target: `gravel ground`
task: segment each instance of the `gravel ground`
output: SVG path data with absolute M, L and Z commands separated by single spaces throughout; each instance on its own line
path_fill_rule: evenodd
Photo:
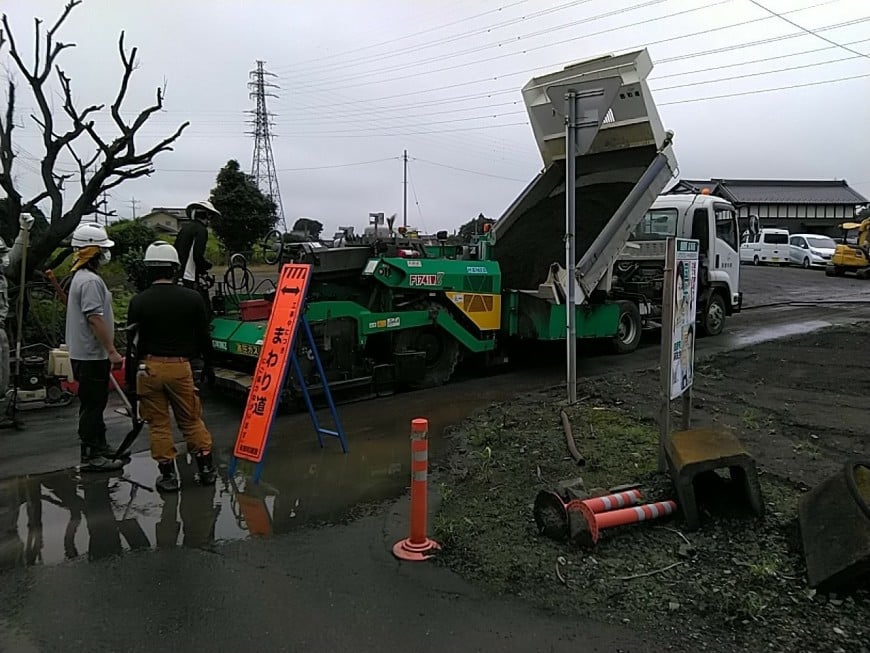
M 443 504 L 434 527 L 447 546 L 441 562 L 497 593 L 517 595 L 550 611 L 628 624 L 673 644 L 674 650 L 753 651 L 870 651 L 870 593 L 863 591 L 848 596 L 820 595 L 806 586 L 796 507 L 802 493 L 839 469 L 849 456 L 870 454 L 864 407 L 870 384 L 865 372 L 870 359 L 870 336 L 864 327 L 836 327 L 787 340 L 780 340 L 698 361 L 692 425 L 719 423 L 731 427 L 758 461 L 767 513 L 763 519 L 750 518 L 728 502 L 708 503 L 700 532 L 682 534 L 678 519 L 609 530 L 593 552 L 538 536 L 531 505 L 538 490 L 552 487 L 562 479 L 583 476 L 587 490 L 640 481 L 648 499 L 673 498 L 668 479 L 656 473 L 657 370 L 586 379 L 578 392 L 585 401 L 569 410 L 578 446 L 588 461 L 580 469 L 567 454 L 559 418 L 562 389 L 520 396 L 510 403 L 491 405 L 454 432 L 458 453 L 440 470 Z

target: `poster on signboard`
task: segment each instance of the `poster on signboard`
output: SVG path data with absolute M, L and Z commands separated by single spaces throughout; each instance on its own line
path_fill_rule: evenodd
M 679 397 L 692 386 L 694 367 L 695 319 L 696 314 L 698 273 L 699 241 L 694 239 L 676 239 L 675 260 L 671 262 L 674 270 L 673 322 L 673 353 L 671 365 L 671 400 Z

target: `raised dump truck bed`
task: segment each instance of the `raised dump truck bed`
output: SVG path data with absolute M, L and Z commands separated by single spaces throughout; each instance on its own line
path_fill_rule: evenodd
M 590 124 L 587 148 L 577 157 L 576 240 L 577 261 L 584 275 L 585 292 L 577 300 L 587 299 L 596 286 L 601 282 L 632 231 L 670 179 L 677 164 L 645 79 L 652 67 L 648 52 L 642 50 L 617 56 L 610 55 L 572 65 L 556 73 L 534 78 L 523 88 L 522 93 L 545 168 L 506 210 L 492 229 L 492 257 L 501 264 L 504 288 L 518 290 L 534 290 L 548 281 L 553 263 L 565 267 L 565 126 L 559 90 L 567 88 L 598 97 L 586 100 L 583 118 Z M 596 131 L 593 122 L 601 124 Z

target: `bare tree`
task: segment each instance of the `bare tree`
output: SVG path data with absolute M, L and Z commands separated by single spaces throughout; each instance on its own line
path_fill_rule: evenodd
M 13 146 L 13 131 L 15 127 L 16 85 L 10 74 L 5 115 L 0 118 L 0 186 L 7 194 L 7 220 L 17 225 L 21 211 L 29 211 L 45 200 L 50 203 L 48 228 L 35 236 L 29 255 L 30 270 L 41 265 L 86 216 L 100 210 L 102 193 L 130 179 L 151 175 L 154 171 L 153 160 L 158 153 L 168 151 L 189 124 L 185 122 L 171 135 L 144 151 L 136 150 L 135 136 L 153 114 L 163 109 L 164 89 L 157 88 L 155 104 L 140 111 L 133 121 L 124 120 L 121 112 L 132 74 L 136 67 L 137 47 L 127 52 L 123 30 L 117 43 L 123 71 L 118 91 L 110 107 L 111 116 L 119 134 L 113 138 L 103 138 L 96 130 L 93 117 L 105 108 L 104 104 L 76 108 L 70 78 L 56 61 L 62 51 L 75 45 L 56 40 L 56 34 L 71 12 L 83 0 L 70 0 L 53 26 L 44 32 L 41 19 L 35 18 L 35 49 L 32 67 L 27 67 L 4 13 L 0 33 L 0 54 L 5 44 L 18 71 L 28 84 L 38 109 L 31 117 L 42 131 L 44 154 L 40 166 L 41 180 L 45 188 L 34 197 L 25 199 L 17 187 L 13 173 L 16 152 Z M 46 86 L 53 73 L 57 76 L 62 92 L 65 129 L 60 126 L 49 102 L 50 89 Z M 58 158 L 64 150 L 71 155 L 78 167 L 78 173 L 64 174 L 58 172 Z M 77 197 L 65 207 L 63 194 L 65 183 L 74 177 L 80 188 Z M 13 260 L 8 269 L 10 273 L 19 268 Z

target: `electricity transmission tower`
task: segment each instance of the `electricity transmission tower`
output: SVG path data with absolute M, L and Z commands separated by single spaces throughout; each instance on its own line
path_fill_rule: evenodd
M 258 60 L 256 69 L 250 71 L 250 80 L 248 84 L 251 98 L 255 100 L 255 109 L 249 112 L 255 117 L 249 122 L 253 126 L 254 143 L 251 174 L 261 191 L 276 203 L 278 220 L 286 233 L 287 229 L 274 161 L 271 140 L 272 115 L 266 108 L 266 97 L 278 97 L 270 89 L 278 89 L 277 85 L 268 81 L 274 74 L 264 70 L 264 62 Z

